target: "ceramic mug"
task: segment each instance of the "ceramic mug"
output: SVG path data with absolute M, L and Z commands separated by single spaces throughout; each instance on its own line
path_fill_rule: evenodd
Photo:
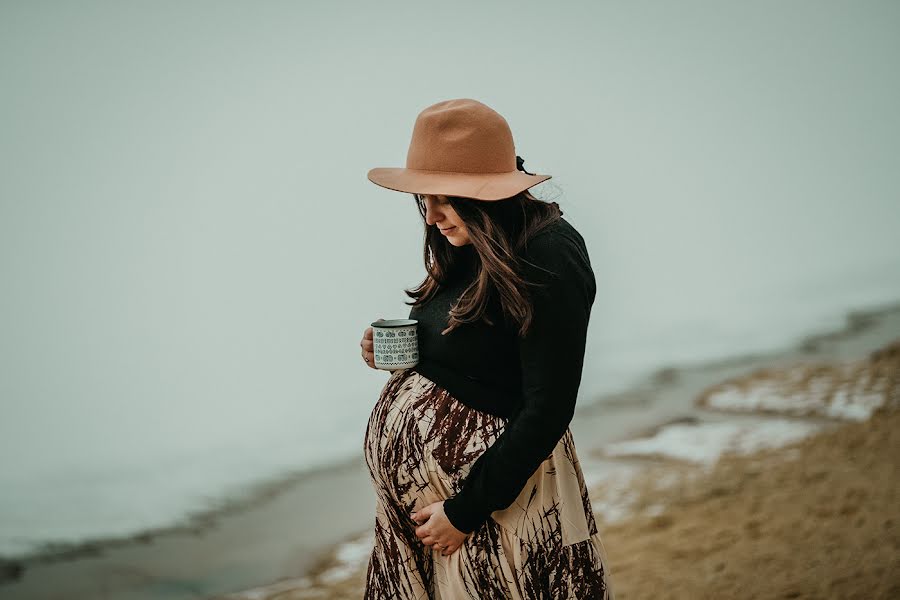
M 394 319 L 392 320 L 379 320 L 372 323 L 374 348 L 374 359 L 376 368 L 391 371 L 415 366 L 419 361 L 417 332 L 416 328 L 418 321 L 411 319 Z

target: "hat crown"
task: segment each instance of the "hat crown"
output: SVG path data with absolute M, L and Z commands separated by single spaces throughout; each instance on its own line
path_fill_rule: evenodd
M 506 120 L 498 113 L 484 104 L 473 99 L 462 98 L 442 101 L 432 105 L 423 110 L 416 119 L 407 157 L 406 169 L 479 174 L 513 172 L 517 170 L 515 149 L 511 130 Z

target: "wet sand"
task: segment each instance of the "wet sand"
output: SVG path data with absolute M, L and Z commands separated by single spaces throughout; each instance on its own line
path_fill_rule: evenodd
M 763 458 L 729 457 L 731 473 L 687 485 L 705 471 L 673 461 L 662 461 L 663 478 L 650 474 L 648 458 L 607 458 L 601 450 L 609 443 L 651 433 L 665 423 L 761 418 L 726 414 L 695 404 L 702 393 L 719 383 L 761 369 L 797 363 L 858 358 L 900 336 L 900 305 L 850 316 L 844 330 L 804 339 L 797 347 L 764 355 L 735 358 L 684 369 L 664 369 L 631 391 L 580 406 L 571 428 L 587 476 L 594 484 L 591 491 L 620 598 L 669 597 L 817 597 L 801 586 L 799 595 L 754 595 L 746 578 L 760 578 L 765 569 L 783 569 L 785 594 L 793 594 L 787 583 L 808 581 L 799 574 L 821 570 L 840 556 L 816 553 L 834 545 L 816 533 L 822 528 L 841 539 L 858 555 L 860 539 L 897 554 L 897 514 L 882 518 L 889 498 L 896 502 L 897 468 L 887 457 L 898 456 L 895 438 L 877 433 L 896 417 L 878 415 L 863 423 L 844 424 L 813 439 L 848 431 L 825 445 L 835 449 L 836 456 L 820 456 L 802 442 L 796 452 L 811 453 L 800 461 L 774 465 L 790 453 L 773 450 L 763 471 L 751 462 Z M 257 598 L 360 597 L 359 585 L 366 548 L 366 535 L 374 517 L 374 495 L 362 459 L 278 482 L 251 501 L 196 518 L 185 527 L 147 533 L 124 540 L 101 541 L 60 553 L 0 566 L 8 581 L 0 585 L 0 599 L 63 598 L 169 599 L 223 597 Z M 810 527 L 794 527 L 807 537 L 775 533 L 783 515 L 819 515 L 808 503 L 817 477 L 828 484 L 835 502 L 856 499 L 860 515 L 876 515 L 854 531 L 838 532 L 839 522 L 812 520 Z M 897 565 L 885 572 L 882 555 L 866 558 L 865 576 L 876 598 L 875 575 L 881 571 L 889 591 Z M 858 489 L 867 477 L 851 477 L 854 468 L 872 472 L 882 461 L 892 465 L 893 474 L 884 473 L 848 499 L 846 489 Z M 648 483 L 631 477 L 634 471 L 676 487 L 639 493 Z M 803 464 L 835 464 L 836 472 L 827 469 L 807 482 Z M 774 538 L 753 550 L 747 545 L 758 530 Z M 743 580 L 743 595 L 728 596 L 723 586 Z M 669 591 L 639 587 L 673 579 Z M 864 444 L 866 427 L 881 427 Z M 610 474 L 622 475 L 617 487 L 611 484 Z M 781 556 L 796 544 L 793 558 Z M 726 560 L 717 555 L 730 552 L 738 553 Z M 782 579 L 766 576 L 766 586 Z M 626 486 L 627 503 L 622 500 L 622 481 Z M 831 510 L 840 516 L 844 503 Z M 788 505 L 807 508 L 792 513 Z M 671 568 L 683 574 L 673 578 Z

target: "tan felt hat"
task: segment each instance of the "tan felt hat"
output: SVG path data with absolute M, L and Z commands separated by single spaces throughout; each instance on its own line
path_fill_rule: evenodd
M 407 157 L 406 168 L 378 167 L 368 171 L 368 179 L 378 185 L 392 190 L 411 193 L 455 196 L 490 201 L 509 198 L 552 177 L 548 175 L 530 174 L 523 169 L 524 161 L 516 155 L 511 130 L 506 120 L 498 113 L 481 102 L 471 99 L 463 98 L 442 101 L 425 108 L 416 119 Z

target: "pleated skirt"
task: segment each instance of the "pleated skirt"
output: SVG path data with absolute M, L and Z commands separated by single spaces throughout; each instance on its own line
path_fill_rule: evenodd
M 572 436 L 568 427 L 554 449 L 526 483 L 517 499 L 508 508 L 493 512 L 490 519 L 466 537 L 464 544 L 448 557 L 424 544 L 415 534 L 416 525 L 409 514 L 455 494 L 460 489 L 472 464 L 502 434 L 507 419 L 471 408 L 413 368 L 394 371 L 388 379 L 369 418 L 364 443 L 365 458 L 377 498 L 375 510 L 375 540 L 367 570 L 365 600 L 462 600 L 466 599 L 559 600 L 575 599 L 614 600 L 607 555 L 599 534 Z

